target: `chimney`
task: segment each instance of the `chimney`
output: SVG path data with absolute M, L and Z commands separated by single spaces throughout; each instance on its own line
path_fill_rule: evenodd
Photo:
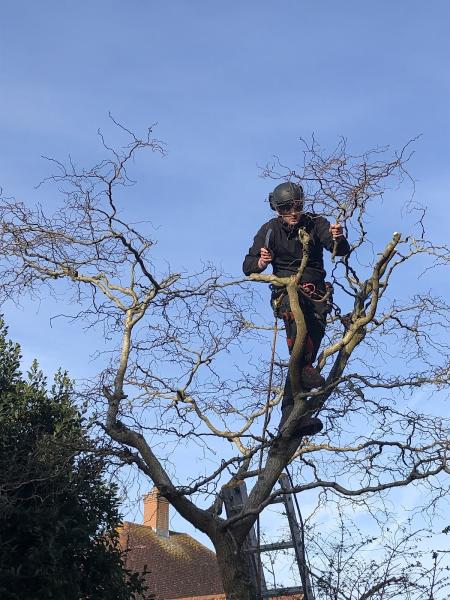
M 169 538 L 169 503 L 166 498 L 160 496 L 157 488 L 153 488 L 152 491 L 144 496 L 144 525 L 152 528 L 156 533 L 162 537 Z

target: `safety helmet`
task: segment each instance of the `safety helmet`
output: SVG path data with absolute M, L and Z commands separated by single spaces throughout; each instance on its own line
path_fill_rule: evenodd
M 284 205 L 295 203 L 303 203 L 304 199 L 304 193 L 302 185 L 290 182 L 284 182 L 275 187 L 275 189 L 270 193 L 268 198 L 271 209 L 275 211 Z

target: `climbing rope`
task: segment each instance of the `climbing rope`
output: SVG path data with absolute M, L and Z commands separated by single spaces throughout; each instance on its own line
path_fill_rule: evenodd
M 272 344 L 267 395 L 266 402 L 264 423 L 263 427 L 261 448 L 259 458 L 258 471 L 260 472 L 262 467 L 264 448 L 267 429 L 270 421 L 270 403 L 272 392 L 272 386 L 275 357 L 278 328 L 278 319 L 275 315 L 274 332 Z M 262 565 L 260 547 L 260 517 L 258 513 L 256 525 L 257 547 L 257 566 L 258 582 L 257 580 L 258 597 L 262 599 L 261 587 Z
M 267 392 L 266 405 L 265 415 L 262 438 L 264 443 L 265 440 L 265 436 L 270 420 L 270 410 L 269 412 L 272 389 L 273 373 L 274 367 L 275 357 L 277 337 L 278 331 L 278 319 L 275 315 L 274 332 L 272 344 L 269 372 L 268 388 Z M 260 454 L 259 465 L 259 470 L 262 466 L 263 452 L 263 445 L 262 445 Z

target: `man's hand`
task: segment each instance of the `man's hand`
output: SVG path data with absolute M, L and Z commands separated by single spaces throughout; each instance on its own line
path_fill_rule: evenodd
M 272 260 L 273 256 L 271 252 L 271 251 L 264 247 L 260 249 L 260 257 L 258 263 L 258 268 L 262 270 L 264 270 Z
M 334 223 L 336 224 L 331 224 L 329 229 L 332 236 L 333 240 L 337 240 L 339 238 L 343 236 L 343 229 L 341 224 L 339 223 Z

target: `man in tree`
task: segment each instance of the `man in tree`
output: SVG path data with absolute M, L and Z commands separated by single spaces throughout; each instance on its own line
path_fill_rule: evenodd
M 268 247 L 274 266 L 277 261 L 274 231 L 254 249 L 252 280 L 286 287 L 298 329 L 289 367 L 294 405 L 276 440 L 261 453 L 249 428 L 255 430 L 265 411 L 253 396 L 259 389 L 259 374 L 230 377 L 228 366 L 221 377 L 220 360 L 224 350 L 238 349 L 248 330 L 246 309 L 252 297 L 243 298 L 243 287 L 232 288 L 214 269 L 187 277 L 153 263 L 154 241 L 123 219 L 114 196 L 127 188 L 130 180 L 127 171 L 139 149 L 159 150 L 159 142 L 152 139 L 150 129 L 142 139 L 122 127 L 128 137 L 122 149 L 107 148 L 107 158 L 88 170 L 58 163 L 58 174 L 49 179 L 64 194 L 62 204 L 52 216 L 40 205 L 32 209 L 20 201 L 0 195 L 0 299 L 11 300 L 63 290 L 82 305 L 76 322 L 101 328 L 112 351 L 112 359 L 93 384 L 92 397 L 96 402 L 101 388 L 105 405 L 98 414 L 110 455 L 135 464 L 184 518 L 208 536 L 215 548 L 225 592 L 228 600 L 254 600 L 258 593 L 251 557 L 243 545 L 259 514 L 279 492 L 275 486 L 285 466 L 296 460 L 292 489 L 299 493 L 316 491 L 319 505 L 342 504 L 347 497 L 352 507 L 367 504 L 370 513 L 378 507 L 372 501 L 379 493 L 384 506 L 388 490 L 411 485 L 427 492 L 424 501 L 427 509 L 448 496 L 448 419 L 421 412 L 426 403 L 418 402 L 420 412 L 397 396 L 423 389 L 429 394 L 448 386 L 449 345 L 445 343 L 450 306 L 427 290 L 427 284 L 410 299 L 386 292 L 397 274 L 410 260 L 433 266 L 450 265 L 448 247 L 426 237 L 420 220 L 419 235 L 394 233 L 373 259 L 365 256 L 366 248 L 373 253 L 365 218 L 368 205 L 381 197 L 389 182 L 405 176 L 406 148 L 387 161 L 380 148 L 357 156 L 349 155 L 343 142 L 327 156 L 314 144 L 306 148 L 301 177 L 316 186 L 315 198 L 328 212 L 339 211 L 354 230 L 355 270 L 344 264 L 342 286 L 353 305 L 348 328 L 344 333 L 336 323 L 332 344 L 321 353 L 320 366 L 327 365 L 327 385 L 316 394 L 306 393 L 297 364 L 308 332 L 298 300 L 298 284 L 307 279 L 306 260 L 315 243 L 307 244 L 310 235 L 300 227 L 302 259 L 296 273 L 283 277 L 260 272 L 261 247 Z M 322 409 L 330 422 L 326 444 L 298 444 L 296 433 L 306 414 Z M 198 451 L 200 471 L 172 474 L 167 461 L 185 450 L 184 440 L 191 441 L 190 453 Z M 223 515 L 223 489 L 245 479 L 249 490 L 233 517 Z M 336 422 L 343 416 L 371 422 L 371 432 L 352 430 L 352 444 Z M 211 435 L 232 441 L 239 453 L 218 451 L 208 443 Z M 376 353 L 361 361 L 357 353 L 389 345 L 389 365 Z M 396 370 L 394 340 L 402 357 L 407 346 L 407 372 Z M 204 471 L 205 451 L 210 452 L 211 468 Z M 5 448 L 4 469 L 13 454 Z M 359 372 L 347 372 L 353 358 Z M 332 232 L 326 247 L 335 250 Z M 68 600 L 59 593 L 43 597 Z M 233 364 L 248 351 L 245 344 Z M 1 421 L 2 440 L 7 428 Z M 108 597 L 120 598 L 113 590 Z M 338 236 L 336 251 L 343 242 Z
M 325 273 L 323 259 L 323 247 L 339 256 L 345 256 L 350 250 L 348 242 L 343 235 L 342 224 L 331 224 L 324 217 L 310 213 L 303 212 L 304 192 L 301 185 L 290 182 L 286 182 L 277 186 L 269 196 L 269 205 L 279 215 L 266 223 L 258 231 L 243 264 L 243 270 L 246 275 L 262 272 L 272 263 L 273 274 L 280 277 L 289 277 L 298 273 L 302 265 L 303 269 L 298 290 L 299 303 L 304 316 L 307 332 L 305 343 L 298 367 L 300 369 L 302 385 L 305 391 L 321 387 L 325 380 L 313 365 L 325 332 L 326 319 L 331 307 L 331 287 L 325 283 Z M 291 308 L 288 295 L 284 288 L 274 287 L 271 299 L 276 315 L 283 319 L 285 327 L 289 352 L 291 354 L 296 338 L 296 324 Z M 294 402 L 290 378 L 288 373 L 283 394 L 281 427 L 291 412 Z M 312 435 L 322 429 L 322 422 L 314 417 L 303 421 L 298 433 Z M 309 235 L 309 243 L 305 250 L 298 235 L 301 229 Z M 307 253 L 306 262 L 302 263 L 305 251 Z

